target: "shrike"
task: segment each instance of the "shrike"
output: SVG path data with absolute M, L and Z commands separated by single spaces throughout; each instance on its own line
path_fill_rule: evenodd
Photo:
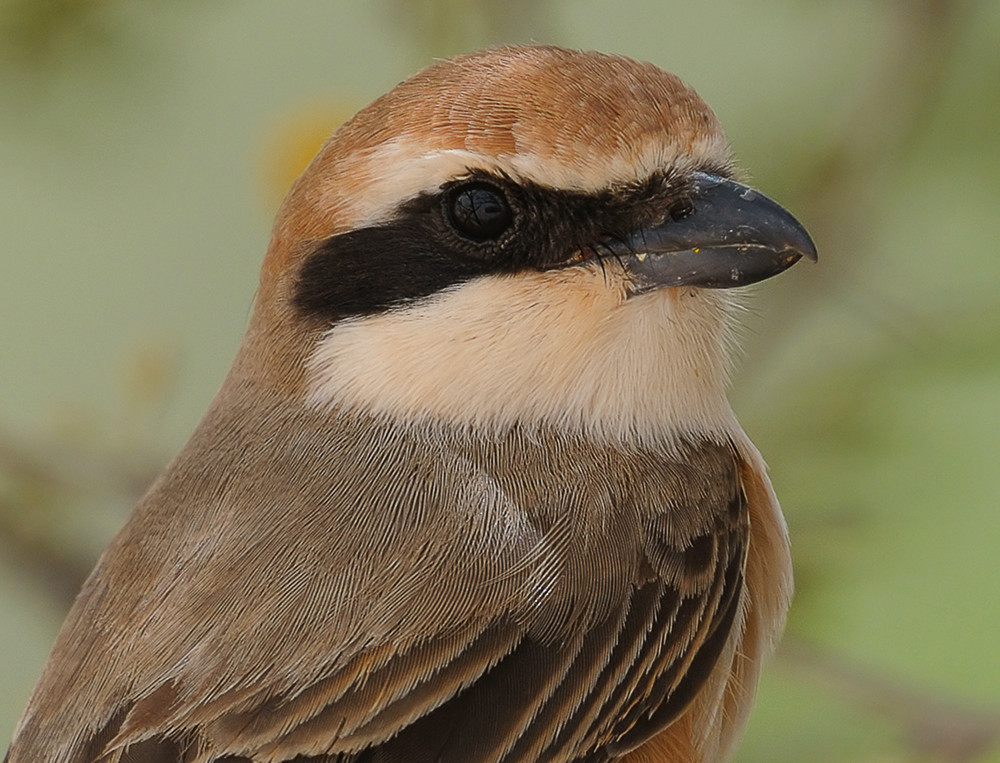
M 749 712 L 760 667 L 781 631 L 792 585 L 786 529 L 762 461 L 726 403 L 733 288 L 768 278 L 816 252 L 804 228 L 774 201 L 735 180 L 723 133 L 711 109 L 675 76 L 623 57 L 539 46 L 498 48 L 435 64 L 375 101 L 335 132 L 291 190 L 277 218 L 248 331 L 227 379 L 189 442 L 147 493 L 101 558 L 68 617 L 8 750 L 7 763 L 245 762 L 440 763 L 715 761 L 730 753 Z

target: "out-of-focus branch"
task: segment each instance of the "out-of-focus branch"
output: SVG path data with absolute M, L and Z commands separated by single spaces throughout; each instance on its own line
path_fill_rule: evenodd
M 163 413 L 176 380 L 176 364 L 171 350 L 152 343 L 129 355 L 123 379 L 120 413 L 102 417 L 103 426 L 70 427 L 60 435 L 29 441 L 0 430 L 0 552 L 39 581 L 39 588 L 50 593 L 61 611 L 68 607 L 93 564 L 98 548 L 93 543 L 104 544 L 100 533 L 80 533 L 79 528 L 109 520 L 112 527 L 120 523 L 115 508 L 127 509 L 143 493 L 162 466 L 163 459 L 149 439 Z M 96 515 L 81 511 L 81 506 L 99 507 Z
M 38 579 L 42 589 L 52 593 L 61 609 L 68 607 L 93 563 L 80 549 L 68 547 L 58 542 L 57 537 L 45 519 L 53 516 L 55 496 L 68 487 L 66 480 L 53 462 L 31 454 L 24 447 L 16 446 L 10 437 L 0 439 L 0 473 L 4 476 L 7 489 L 0 501 L 0 549 L 22 569 Z
M 82 495 L 97 494 L 110 503 L 131 504 L 148 485 L 155 474 L 157 459 L 133 453 L 102 455 L 94 443 L 76 447 L 63 444 L 46 448 L 42 455 L 8 437 L 0 435 L 0 476 L 3 480 L 3 491 L 0 495 L 0 552 L 13 560 L 17 566 L 38 579 L 41 589 L 50 592 L 59 608 L 64 610 L 71 603 L 94 562 L 94 550 L 87 548 L 61 526 L 75 510 Z
M 896 0 L 892 5 L 893 21 L 880 26 L 882 37 L 877 46 L 882 56 L 859 90 L 853 106 L 842 117 L 840 129 L 810 163 L 794 168 L 798 179 L 788 194 L 819 245 L 822 270 L 816 277 L 800 278 L 793 293 L 787 291 L 783 300 L 774 300 L 771 325 L 741 367 L 741 377 L 751 385 L 753 374 L 763 372 L 773 360 L 772 356 L 787 340 L 786 332 L 797 326 L 805 312 L 835 290 L 855 309 L 869 311 L 869 318 L 895 334 L 898 327 L 913 324 L 890 315 L 883 299 L 855 299 L 844 292 L 871 289 L 860 277 L 873 254 L 882 196 L 890 194 L 909 151 L 926 129 L 948 83 L 946 75 L 959 46 L 972 3 L 962 0 Z
M 899 724 L 903 730 L 904 740 L 915 753 L 951 763 L 968 763 L 1000 748 L 1000 709 L 979 707 L 935 691 L 919 688 L 828 651 L 789 636 L 783 642 L 778 654 L 779 664 L 794 671 L 804 679 L 817 683 L 825 690 L 838 695 L 858 706 L 865 707 Z

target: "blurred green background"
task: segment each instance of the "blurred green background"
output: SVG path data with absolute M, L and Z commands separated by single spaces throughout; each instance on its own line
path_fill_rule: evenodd
M 767 459 L 793 535 L 798 590 L 784 644 L 768 670 L 738 761 L 1000 761 L 1000 250 L 995 241 L 1000 208 L 1000 2 L 929 0 L 746 0 L 742 2 L 511 0 L 298 1 L 0 0 L 0 606 L 0 750 L 4 747 L 78 584 L 135 499 L 193 428 L 227 370 L 246 321 L 273 213 L 292 178 L 335 124 L 434 58 L 502 42 L 549 42 L 626 54 L 677 72 L 717 110 L 747 177 L 798 215 L 814 234 L 822 259 L 755 288 L 732 402 Z

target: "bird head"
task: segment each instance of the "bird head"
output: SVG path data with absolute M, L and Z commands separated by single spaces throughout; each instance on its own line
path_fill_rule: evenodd
M 678 438 L 692 431 L 725 433 L 733 424 L 725 395 L 728 372 L 727 332 L 731 301 L 727 289 L 764 279 L 816 253 L 805 230 L 778 204 L 734 179 L 725 136 L 712 110 L 674 74 L 622 57 L 543 46 L 497 48 L 434 64 L 378 99 L 337 130 L 291 189 L 279 213 L 263 270 L 253 319 L 231 382 L 259 384 L 331 414 L 356 408 L 407 422 L 436 422 L 500 432 L 514 426 L 545 425 L 613 439 Z

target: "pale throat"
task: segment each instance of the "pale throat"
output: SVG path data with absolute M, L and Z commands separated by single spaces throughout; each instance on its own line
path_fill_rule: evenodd
M 670 289 L 626 299 L 623 288 L 598 270 L 574 269 L 481 278 L 441 292 L 407 307 L 365 317 L 348 319 L 333 326 L 318 343 L 307 363 L 307 405 L 323 409 L 358 409 L 405 423 L 437 422 L 500 433 L 516 425 L 543 425 L 613 441 L 674 441 L 703 436 L 722 440 L 739 430 L 727 401 L 729 306 L 723 294 L 693 289 Z

